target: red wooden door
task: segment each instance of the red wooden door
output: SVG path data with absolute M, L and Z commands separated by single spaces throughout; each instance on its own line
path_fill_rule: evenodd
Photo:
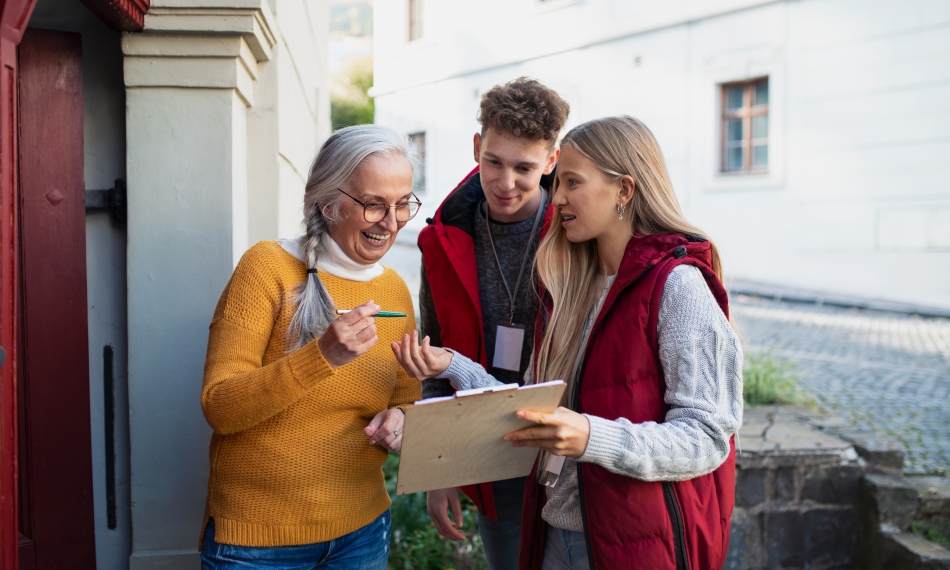
M 0 0 L 0 348 L 4 349 L 6 358 L 0 367 L 0 569 L 17 568 L 18 529 L 17 512 L 17 407 L 16 386 L 19 340 L 16 333 L 19 314 L 18 232 L 17 129 L 16 95 L 17 71 L 17 48 L 36 0 Z
M 92 487 L 84 205 L 81 35 L 28 28 L 20 44 L 18 65 L 20 218 L 20 337 L 18 374 L 19 424 L 21 569 L 96 569 Z

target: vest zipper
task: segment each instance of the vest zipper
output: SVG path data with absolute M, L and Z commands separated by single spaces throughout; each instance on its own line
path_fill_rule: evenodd
M 579 499 L 581 510 L 583 527 L 584 531 L 585 545 L 587 550 L 587 554 L 589 570 L 596 570 L 590 535 L 588 519 L 584 494 L 582 471 L 581 465 L 577 464 L 577 470 Z
M 587 552 L 588 564 L 589 570 L 596 570 L 591 541 L 584 489 L 583 478 L 583 471 L 582 467 L 578 462 L 576 469 L 579 497 L 582 519 L 583 531 Z M 571 410 L 579 413 L 579 403 L 577 399 L 579 392 L 579 385 L 581 381 L 582 374 L 578 373 L 576 389 L 572 390 L 568 404 Z M 582 371 L 587 359 L 586 353 L 579 369 Z M 591 334 L 594 334 L 592 329 Z
M 672 483 L 667 481 L 662 483 L 667 508 L 671 521 L 673 536 L 677 570 L 688 570 L 688 561 L 685 543 L 685 531 L 682 516 Z

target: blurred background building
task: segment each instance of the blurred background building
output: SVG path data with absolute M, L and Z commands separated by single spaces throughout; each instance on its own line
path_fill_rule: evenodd
M 426 206 L 408 228 L 406 239 L 423 225 L 444 197 L 473 166 L 472 141 L 480 96 L 491 86 L 527 75 L 557 90 L 572 105 L 568 128 L 603 115 L 630 114 L 646 122 L 660 141 L 676 191 L 688 217 L 719 242 L 734 288 L 802 290 L 950 310 L 950 122 L 950 4 L 939 0 L 767 0 L 711 0 L 700 2 L 649 2 L 638 0 L 398 0 L 375 3 L 375 121 L 409 132 L 427 158 L 418 191 Z

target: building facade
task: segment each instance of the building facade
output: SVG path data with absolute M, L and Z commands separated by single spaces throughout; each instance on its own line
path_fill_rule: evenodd
M 412 222 L 416 230 L 473 164 L 472 143 L 480 95 L 493 85 L 522 76 L 534 77 L 558 91 L 572 105 L 568 127 L 599 117 L 626 113 L 644 121 L 659 139 L 680 202 L 690 220 L 709 233 L 723 250 L 727 275 L 737 280 L 939 308 L 950 309 L 950 166 L 950 22 L 950 4 L 936 0 L 885 1 L 831 0 L 722 0 L 664 3 L 635 0 L 489 0 L 463 3 L 446 0 L 399 0 L 375 5 L 375 82 L 376 122 L 425 136 L 425 212 Z
M 217 300 L 242 253 L 256 241 L 300 234 L 304 185 L 312 156 L 330 131 L 327 60 L 328 6 L 327 0 L 16 0 L 0 2 L 0 92 L 0 180 L 2 209 L 0 271 L 0 341 L 5 355 L 0 374 L 0 568 L 197 569 L 199 535 L 207 486 L 209 429 L 199 403 L 208 328 Z

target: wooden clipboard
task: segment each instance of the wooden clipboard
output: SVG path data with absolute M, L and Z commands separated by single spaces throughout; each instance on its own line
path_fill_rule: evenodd
M 518 388 L 514 385 L 472 395 L 459 392 L 456 396 L 419 402 L 407 408 L 396 491 L 397 495 L 521 477 L 529 474 L 539 450 L 535 447 L 516 448 L 501 439 L 506 434 L 533 424 L 529 421 L 517 418 L 516 410 L 555 411 L 567 385 L 559 380 Z

